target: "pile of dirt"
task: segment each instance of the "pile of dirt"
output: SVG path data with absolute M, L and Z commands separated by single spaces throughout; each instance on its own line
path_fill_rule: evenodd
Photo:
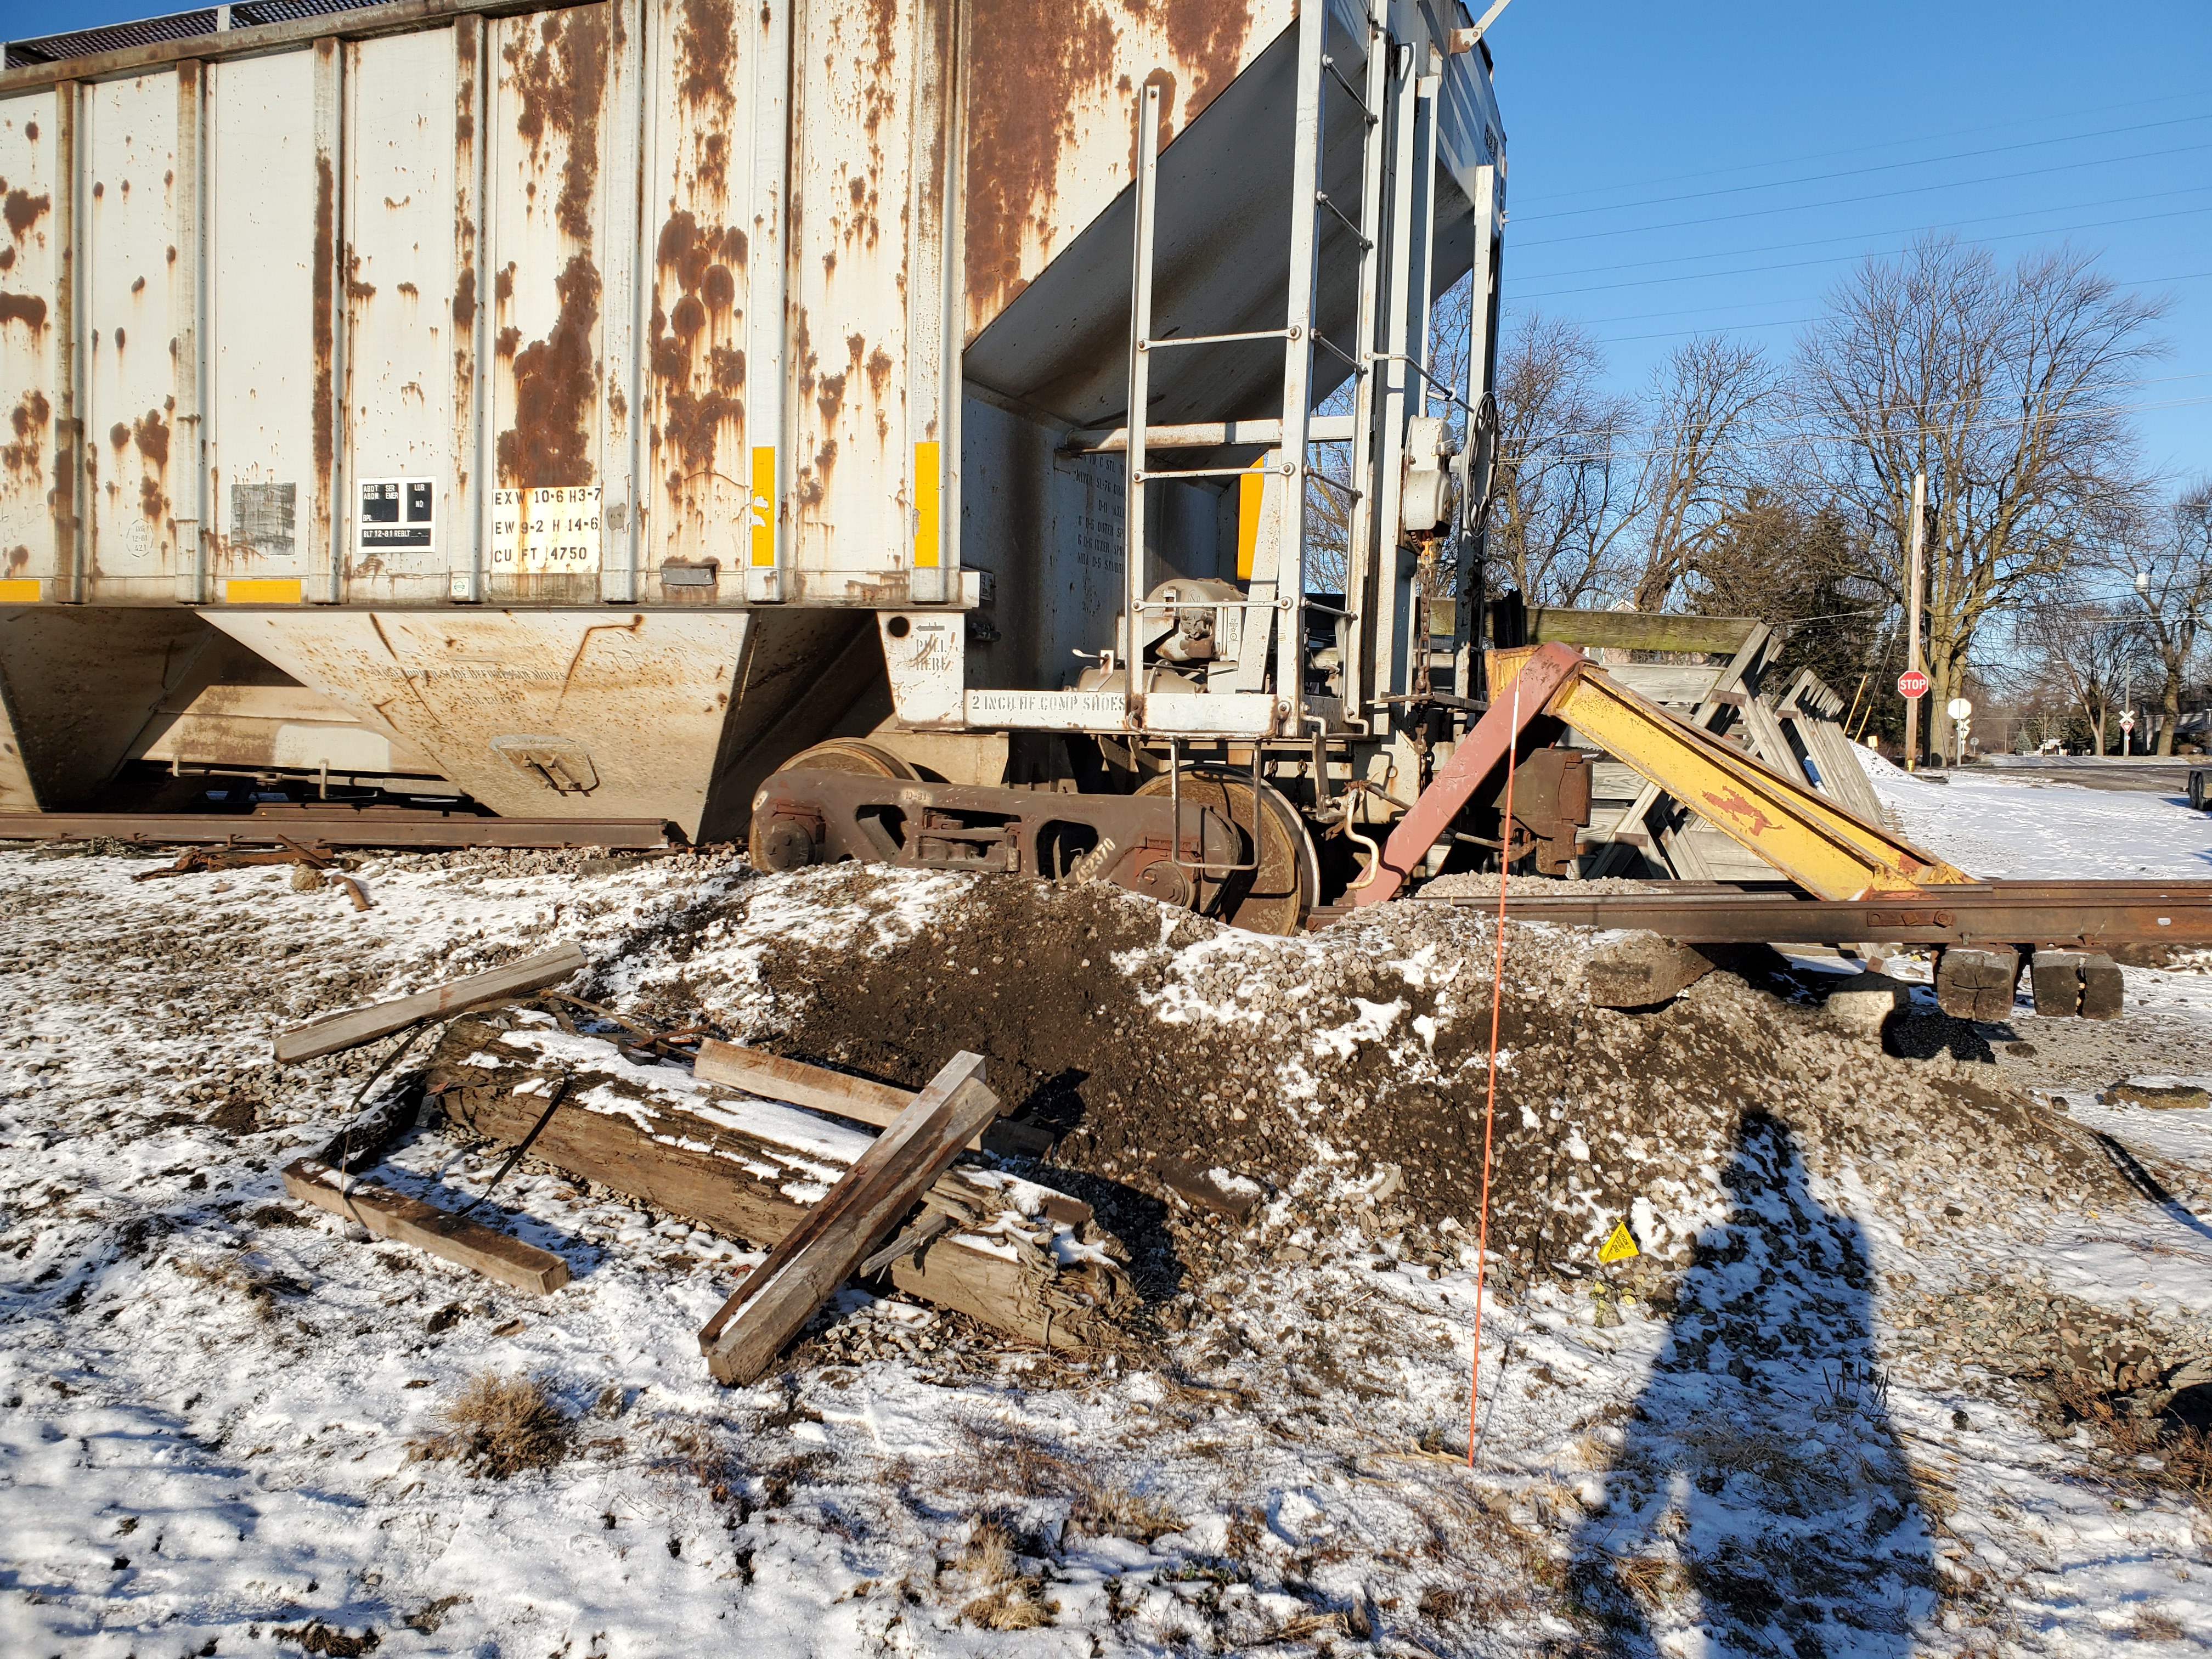
M 959 1048 L 985 1054 L 994 1085 L 1060 1137 L 1048 1161 L 1060 1171 L 1167 1202 L 1166 1163 L 1258 1182 L 1281 1220 L 1333 1210 L 1411 1254 L 1455 1251 L 1471 1236 L 1481 1185 L 1494 951 L 1491 920 L 1458 906 L 1392 904 L 1292 940 L 1245 935 L 1109 888 L 927 876 L 847 866 L 744 883 L 641 937 L 612 981 L 672 1019 L 714 1018 L 738 1039 L 915 1087 Z M 1727 1212 L 1721 1174 L 1748 1123 L 1776 1124 L 1831 1207 L 1883 1215 L 1909 1245 L 2113 1200 L 2125 1189 L 2107 1159 L 2059 1119 L 1948 1059 L 1907 1062 L 1827 1022 L 1818 1009 L 1717 973 L 1659 1010 L 1618 1012 L 1590 1006 L 1582 981 L 1595 935 L 1583 931 L 1509 923 L 1495 1115 L 1491 1237 L 1510 1275 L 1580 1275 L 1624 1218 L 1644 1254 L 1629 1276 L 1660 1283 L 1692 1263 L 1698 1236 Z

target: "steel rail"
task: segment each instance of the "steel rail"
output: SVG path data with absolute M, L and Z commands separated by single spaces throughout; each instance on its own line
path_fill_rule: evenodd
M 2072 882 L 1995 881 L 1931 887 L 1923 896 L 1840 901 L 1816 899 L 1799 890 L 1765 884 L 1736 889 L 1717 884 L 1674 884 L 1646 892 L 1578 895 L 1509 893 L 1504 908 L 1509 920 L 1613 929 L 1644 929 L 1690 944 L 1740 943 L 1992 945 L 2094 949 L 2133 943 L 2212 945 L 2212 882 L 2099 881 Z M 1493 911 L 1495 895 L 1415 895 L 1410 900 Z
M 288 840 L 311 845 L 374 848 L 436 848 L 477 847 L 519 849 L 603 848 L 611 850 L 665 850 L 685 845 L 682 834 L 661 819 L 507 818 L 414 809 L 278 809 L 243 813 L 125 814 L 78 813 L 0 813 L 0 841 L 60 842 L 110 839 L 146 845 L 280 846 Z

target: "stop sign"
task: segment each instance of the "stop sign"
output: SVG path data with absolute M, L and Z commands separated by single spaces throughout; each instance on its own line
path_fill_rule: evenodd
M 1923 672 L 1915 669 L 1909 669 L 1899 676 L 1897 689 L 1899 695 L 1906 699 L 1917 699 L 1926 695 L 1929 688 L 1929 680 Z

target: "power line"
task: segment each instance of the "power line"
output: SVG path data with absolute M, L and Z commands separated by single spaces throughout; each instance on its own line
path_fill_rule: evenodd
M 1605 205 L 1532 215 L 1534 219 L 1547 220 L 1618 211 L 1724 196 L 1927 166 L 2063 143 L 2205 121 L 2212 115 L 2191 115 L 2158 121 L 2019 143 L 1942 155 L 1875 164 L 1828 173 Z
M 2094 417 L 2212 404 L 2212 394 L 2203 397 L 2116 404 L 2093 404 L 2039 416 L 2042 423 L 2069 422 Z M 2021 422 L 2015 416 L 1951 424 L 1883 426 L 1878 434 L 1886 441 L 1939 434 L 1948 435 L 2015 426 Z M 1738 447 L 1770 448 L 1824 443 L 1858 444 L 1863 441 L 1860 434 L 1799 432 L 1749 435 L 1738 441 Z M 1665 457 L 1687 453 L 1683 446 L 1661 445 L 1641 449 L 1593 451 L 1580 459 L 1616 460 Z M 1543 444 L 1557 443 L 1570 436 L 1605 436 L 1597 429 L 1565 428 L 1559 434 L 1545 435 Z
M 1686 314 L 1722 313 L 1758 307 L 1802 303 L 1797 296 L 1786 296 L 1771 300 L 1727 302 L 1589 319 L 1592 326 L 1623 321 L 1641 320 Z M 2212 270 L 2126 282 L 2120 285 L 2133 288 L 2196 280 L 2212 276 Z M 1747 325 L 1749 326 L 1777 325 Z
M 1862 242 L 1870 236 L 1914 235 L 2022 217 L 2039 212 L 2060 213 L 2168 198 L 2175 195 L 2203 193 L 2212 186 L 2198 185 L 2119 197 L 2101 197 L 2094 200 L 1964 218 L 1879 231 L 1866 232 L 1691 254 L 1626 261 L 1528 274 L 1528 280 L 1539 281 L 1629 270 L 1647 270 L 1656 266 L 1720 258 L 1734 258 L 1845 242 Z
M 2212 150 L 2212 143 L 2177 147 L 2158 151 L 2057 164 L 2051 167 L 1939 183 L 1846 198 L 1746 210 L 1742 212 L 1584 233 L 1565 237 L 1541 239 L 1528 246 L 1547 246 L 1601 238 L 1674 229 L 1894 198 L 1899 196 L 1954 189 L 2032 177 L 2046 177 L 2051 173 Z
M 1523 300 L 1651 286 L 1656 283 L 1695 282 L 1779 270 L 1802 269 L 1867 258 L 1898 257 L 1911 251 L 1907 247 L 1850 253 L 1748 267 L 1735 267 L 1668 276 L 1658 276 L 1522 295 Z M 1984 243 L 2036 237 L 2069 234 L 2079 231 L 2212 213 L 2212 208 L 2201 207 L 2068 226 L 2050 227 L 1977 238 Z
M 1850 145 L 1832 149 L 1771 159 L 1762 161 L 1559 191 L 1538 200 L 1559 199 L 1615 190 L 1635 189 L 1736 173 L 1762 167 L 1790 165 L 1842 155 L 1866 154 L 1888 149 L 2004 131 L 2035 125 L 2033 118 L 1931 132 L 1872 144 Z M 2075 113 L 2087 117 L 2119 109 L 2143 110 L 2202 95 L 2192 90 L 2146 100 L 2126 100 L 2080 110 Z
M 2212 369 L 2173 374 L 2105 380 L 2097 382 L 2099 391 L 2110 392 L 2125 388 L 2168 385 L 2187 380 L 2212 378 Z M 1912 399 L 1913 407 L 1923 410 L 1950 408 L 1989 398 L 1990 394 L 1985 392 L 1952 398 Z M 1599 432 L 1606 428 L 1561 428 L 1564 433 Z
M 1627 337 L 1594 335 L 1590 337 L 1598 344 L 1629 343 L 1656 339 L 1676 338 L 1723 331 L 1712 329 L 1691 328 L 1657 331 Z M 1818 317 L 1810 316 L 1726 325 L 1728 331 L 1745 332 L 1795 326 L 1822 320 Z M 2127 286 L 2143 286 L 2195 280 L 2212 273 L 2202 272 L 2134 282 Z M 1607 323 L 1638 319 L 1636 315 L 1597 320 Z M 1705 308 L 1686 308 L 1692 311 L 1699 309 L 1726 310 L 1735 307 L 1724 306 Z M 1680 314 L 1683 313 L 1641 313 L 1652 317 Z

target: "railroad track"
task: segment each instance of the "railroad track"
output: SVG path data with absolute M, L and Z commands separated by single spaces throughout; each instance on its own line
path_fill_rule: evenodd
M 415 808 L 314 806 L 264 806 L 251 812 L 154 814 L 52 813 L 0 813 L 0 841 L 65 842 L 113 840 L 148 846 L 200 845 L 276 848 L 289 842 L 326 848 L 440 849 L 477 847 L 514 849 L 593 848 L 629 851 L 667 851 L 687 844 L 680 832 L 663 820 L 646 818 L 516 818 Z
M 1932 886 L 1918 895 L 1844 901 L 1818 899 L 1790 884 L 1669 883 L 1647 892 L 1574 894 L 1507 891 L 1506 913 L 1510 919 L 1604 928 L 1650 930 L 1686 944 L 1729 944 L 1772 941 L 1836 945 L 1869 942 L 1947 946 L 2020 945 L 2099 951 L 2134 944 L 2212 945 L 2212 882 L 2106 881 L 1997 881 Z M 1427 896 L 1416 892 L 1412 901 L 1497 911 L 1496 895 Z

